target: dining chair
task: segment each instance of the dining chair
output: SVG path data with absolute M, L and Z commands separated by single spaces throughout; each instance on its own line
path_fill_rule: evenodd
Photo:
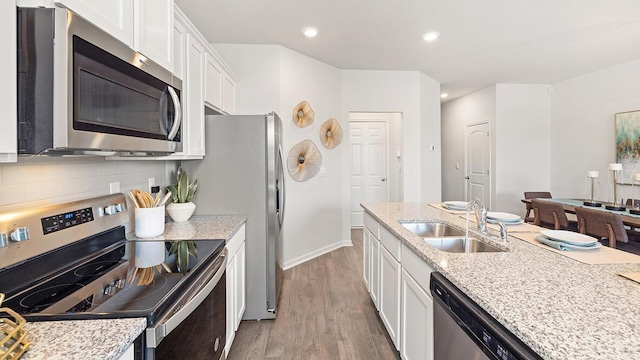
M 591 209 L 580 207 L 576 207 L 575 210 L 578 222 L 580 233 L 608 239 L 609 247 L 616 248 L 616 241 L 627 243 L 629 239 L 621 217 L 617 214 L 600 210 Z
M 548 198 L 552 198 L 551 193 L 549 192 L 524 192 L 524 198 L 527 199 Z M 525 221 L 530 223 L 534 222 L 534 217 L 530 216 L 531 213 L 533 209 L 531 203 L 525 203 L 526 207 Z
M 578 230 L 577 223 L 568 220 L 562 204 L 554 202 L 536 199 L 532 199 L 531 203 L 534 214 L 534 225 L 541 226 L 552 229 L 559 230 L 567 230 L 576 231 Z

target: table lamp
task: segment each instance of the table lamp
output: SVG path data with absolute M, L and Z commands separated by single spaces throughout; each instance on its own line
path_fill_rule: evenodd
M 597 197 L 595 193 L 595 182 L 599 177 L 599 172 L 597 171 L 588 171 L 587 173 L 587 177 L 590 181 L 590 195 L 589 200 L 586 200 L 582 203 L 586 206 L 595 207 L 601 207 L 602 203 L 596 200 Z
M 632 188 L 632 202 L 631 207 L 629 210 L 630 213 L 636 215 L 640 215 L 640 203 L 637 202 L 638 197 L 636 193 L 635 185 L 639 183 L 640 183 L 640 173 L 634 173 L 633 175 Z
M 618 172 L 622 172 L 622 164 L 618 163 L 609 163 L 609 169 L 613 175 L 613 203 L 605 206 L 607 210 L 620 211 L 626 211 L 626 207 L 618 202 L 617 185 L 617 180 Z

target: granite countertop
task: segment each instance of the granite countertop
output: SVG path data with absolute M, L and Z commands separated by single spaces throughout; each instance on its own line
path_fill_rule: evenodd
M 128 319 L 112 319 L 90 320 L 26 322 L 27 339 L 32 343 L 30 349 L 20 358 L 26 360 L 34 360 L 38 359 L 47 360 L 106 360 L 117 359 L 122 356 L 129 346 L 146 328 L 146 318 L 130 318 Z
M 148 238 L 142 239 L 135 236 L 134 232 L 131 232 L 126 235 L 128 240 L 133 241 L 184 240 L 222 239 L 229 240 L 241 227 L 247 220 L 247 215 L 200 215 L 198 216 L 192 216 L 188 221 L 182 222 L 176 222 L 170 221 L 165 224 L 165 230 L 162 235 L 152 238 Z
M 397 221 L 442 220 L 461 227 L 465 227 L 465 221 L 462 217 L 439 210 L 427 204 L 413 203 L 377 203 L 362 205 L 364 209 L 424 260 L 430 266 L 441 273 L 537 353 L 545 359 L 640 359 L 640 284 L 618 276 L 618 272 L 640 271 L 640 264 L 588 265 L 518 239 L 509 236 L 507 252 L 462 254 L 448 253 L 428 246 L 423 240 L 400 225 Z
M 21 359 L 29 360 L 33 359 L 96 360 L 105 360 L 118 359 L 128 347 L 146 328 L 146 318 L 141 318 L 121 319 L 57 321 L 28 322 L 25 326 L 31 346 Z M 228 240 L 236 233 L 247 220 L 247 215 L 213 215 L 211 216 L 194 216 L 188 221 L 179 223 L 169 222 L 165 225 L 165 231 L 163 235 L 149 239 L 137 239 L 133 233 L 127 234 L 127 239 L 132 241 L 183 240 L 215 239 Z

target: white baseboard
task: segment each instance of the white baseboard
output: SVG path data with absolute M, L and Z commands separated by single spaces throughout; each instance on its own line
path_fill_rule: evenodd
M 315 258 L 325 254 L 342 247 L 353 246 L 352 240 L 342 240 L 311 252 L 298 257 L 284 263 L 283 266 L 283 271 L 293 267 Z

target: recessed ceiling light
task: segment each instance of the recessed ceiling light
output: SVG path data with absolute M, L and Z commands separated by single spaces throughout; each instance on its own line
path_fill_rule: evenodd
M 441 93 L 441 98 L 446 98 L 450 95 L 448 93 Z
M 303 34 L 307 37 L 311 38 L 315 37 L 318 33 L 319 31 L 317 28 L 313 27 L 307 27 L 302 29 Z
M 428 42 L 431 42 L 437 39 L 440 35 L 440 33 L 438 32 L 427 32 L 423 37 L 424 40 Z

